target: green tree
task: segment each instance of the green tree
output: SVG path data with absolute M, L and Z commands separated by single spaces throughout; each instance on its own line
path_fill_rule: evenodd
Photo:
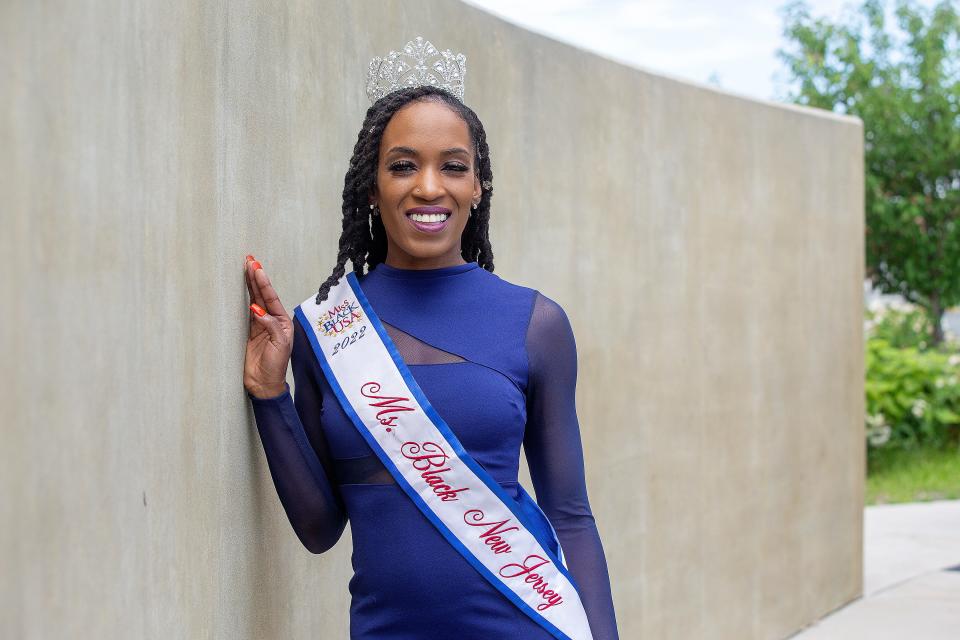
M 932 321 L 932 346 L 943 343 L 942 314 L 960 301 L 960 43 L 960 21 L 956 0 L 942 0 L 929 11 L 911 1 L 899 0 L 894 10 L 898 31 L 888 33 L 885 1 L 867 0 L 859 7 L 849 7 L 841 24 L 812 16 L 803 0 L 792 2 L 781 9 L 787 46 L 776 53 L 789 69 L 787 101 L 858 116 L 864 123 L 867 274 L 884 293 L 897 293 L 928 311 Z

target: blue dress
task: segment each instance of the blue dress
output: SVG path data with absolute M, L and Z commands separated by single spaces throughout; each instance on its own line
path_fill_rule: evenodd
M 578 588 L 595 640 L 618 638 L 605 555 L 587 496 L 580 432 L 575 408 L 576 346 L 569 321 L 561 306 L 535 290 L 510 283 L 474 263 L 422 270 L 400 269 L 381 263 L 357 280 L 427 398 L 474 459 L 513 497 L 519 496 L 518 473 L 520 448 L 523 444 L 537 501 L 556 530 L 570 572 Z M 545 640 L 554 637 L 515 606 L 470 565 L 435 528 L 396 483 L 342 409 L 326 379 L 297 320 L 291 361 L 296 391 L 263 400 L 250 395 L 260 436 L 277 493 L 295 533 L 310 552 L 322 553 L 337 543 L 349 518 L 353 540 L 350 619 L 351 640 L 508 637 L 517 640 Z

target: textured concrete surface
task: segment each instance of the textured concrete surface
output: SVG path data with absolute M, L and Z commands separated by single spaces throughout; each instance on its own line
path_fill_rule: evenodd
M 0 2 L 0 201 L 4 315 L 2 384 L 0 637 L 280 638 L 347 637 L 350 536 L 322 557 L 309 554 L 295 538 L 276 497 L 242 387 L 241 369 L 248 318 L 241 263 L 248 252 L 260 257 L 289 307 L 306 298 L 331 271 L 338 237 L 342 180 L 367 103 L 364 86 L 367 62 L 419 34 L 469 56 L 466 96 L 487 127 L 495 173 L 492 230 L 498 275 L 539 289 L 567 308 L 579 345 L 578 399 L 591 500 L 608 557 L 622 638 L 780 638 L 861 594 L 861 532 L 864 465 L 862 323 L 863 230 L 862 129 L 860 121 L 817 111 L 754 101 L 627 67 L 513 26 L 453 1 L 355 2 L 36 2 Z
M 865 509 L 864 560 L 864 596 L 820 620 L 794 636 L 792 640 L 900 640 L 904 638 L 922 638 L 926 640 L 954 640 L 960 623 L 960 500 L 896 505 L 872 506 Z
M 871 596 L 918 576 L 960 565 L 960 499 L 929 502 L 871 506 L 865 510 L 864 545 L 864 596 Z

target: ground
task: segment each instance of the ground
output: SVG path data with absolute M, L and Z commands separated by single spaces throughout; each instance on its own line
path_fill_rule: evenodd
M 960 627 L 960 499 L 928 502 L 870 506 L 865 508 L 864 539 L 864 595 L 791 637 L 791 640 L 900 640 L 907 638 L 930 640 L 954 640 Z

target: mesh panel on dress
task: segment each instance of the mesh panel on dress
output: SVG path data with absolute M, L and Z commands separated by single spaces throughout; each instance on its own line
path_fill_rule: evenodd
M 467 361 L 460 356 L 440 349 L 418 339 L 387 323 L 382 322 L 388 334 L 396 346 L 404 362 L 409 365 L 446 364 L 456 362 L 462 362 Z

